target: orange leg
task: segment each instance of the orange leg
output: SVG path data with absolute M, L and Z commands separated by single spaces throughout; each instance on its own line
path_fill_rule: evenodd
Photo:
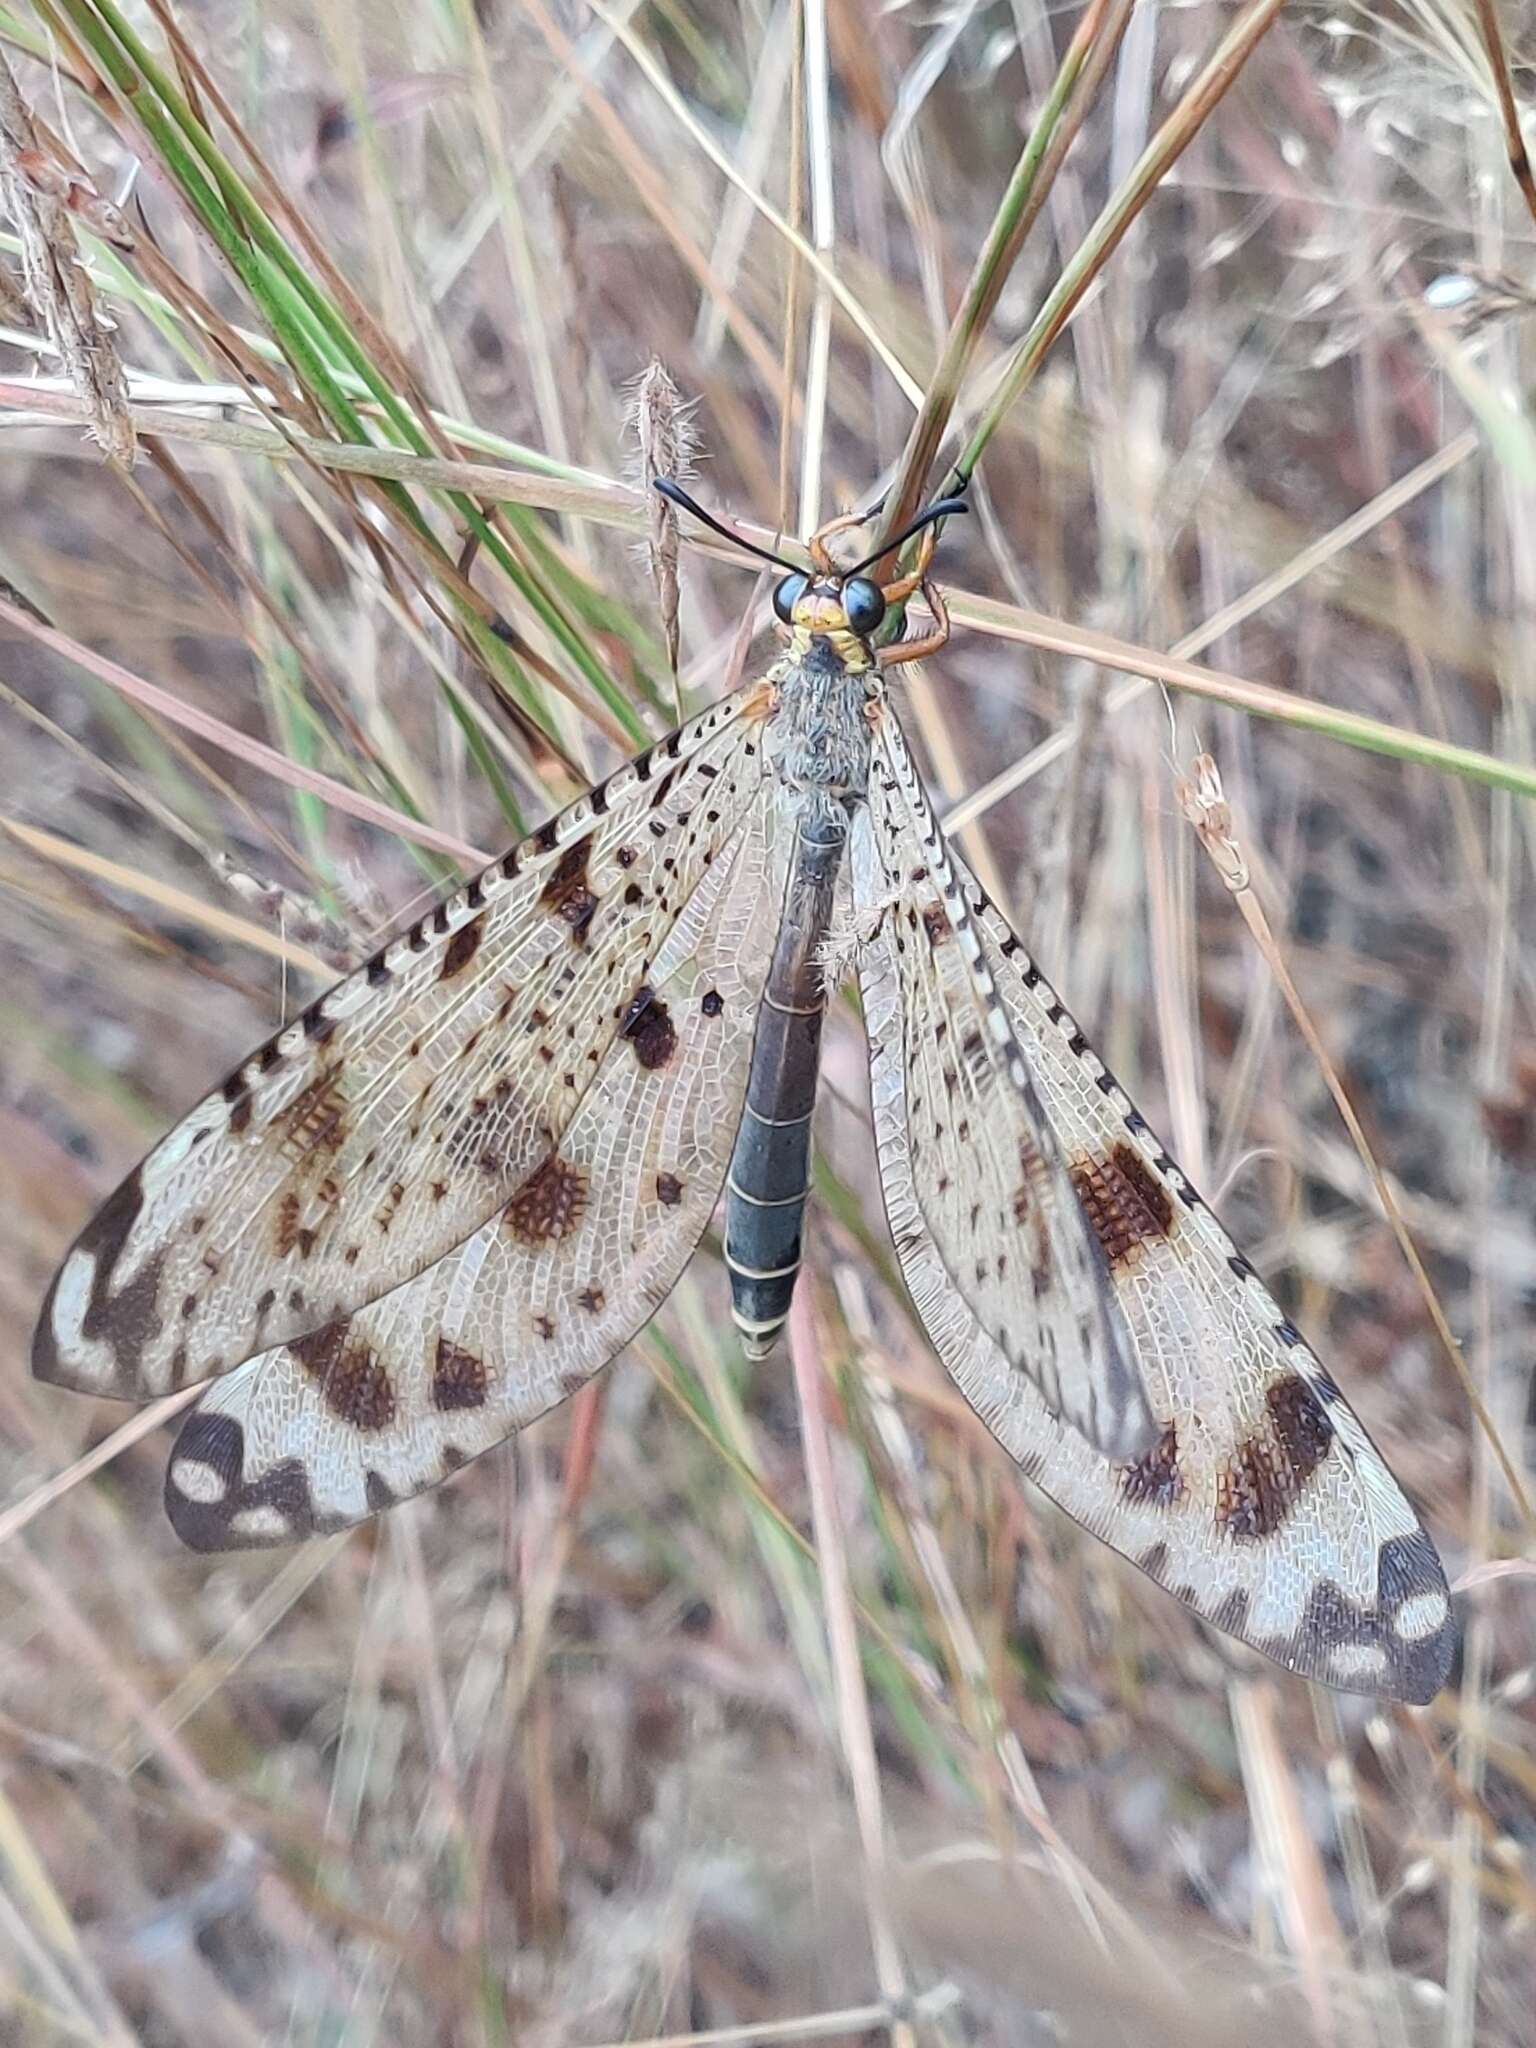
M 903 603 L 921 586 L 936 549 L 936 533 L 930 526 L 920 537 L 918 557 L 912 572 L 882 588 L 888 606 Z
M 836 574 L 836 565 L 825 545 L 826 540 L 834 534 L 864 526 L 867 522 L 867 515 L 855 512 L 843 515 L 825 524 L 812 536 L 807 545 L 815 566 L 821 573 Z
M 918 639 L 894 642 L 880 649 L 876 656 L 878 667 L 885 669 L 922 659 L 939 651 L 946 643 L 950 634 L 950 621 L 944 601 L 937 587 L 922 577 L 918 577 L 924 598 L 933 615 L 935 625 L 928 634 Z

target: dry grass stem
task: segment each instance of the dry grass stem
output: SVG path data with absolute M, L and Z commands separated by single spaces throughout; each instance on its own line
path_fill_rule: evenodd
M 649 561 L 662 618 L 670 668 L 676 678 L 680 665 L 680 590 L 678 577 L 679 525 L 676 507 L 651 487 L 658 477 L 685 483 L 692 475 L 696 440 L 682 395 L 662 364 L 653 360 L 637 380 L 632 403 L 631 416 L 640 454 L 640 487 L 645 493 Z M 679 719 L 682 714 L 680 699 L 676 706 Z
M 136 443 L 116 339 L 116 325 L 98 301 L 79 243 L 77 229 L 82 224 L 125 250 L 134 244 L 125 222 L 78 170 L 63 164 L 41 144 L 8 60 L 0 53 L 0 202 L 20 242 L 23 297 L 42 324 L 84 405 L 88 429 L 107 459 L 126 468 L 134 461 Z

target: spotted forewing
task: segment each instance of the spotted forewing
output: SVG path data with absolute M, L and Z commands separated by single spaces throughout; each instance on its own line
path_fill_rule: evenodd
M 1208 1620 L 1295 1671 L 1336 1686 L 1424 1702 L 1444 1683 L 1455 1641 L 1440 1559 L 1391 1474 L 1337 1387 L 1104 1065 L 958 854 L 936 867 L 900 729 L 885 720 L 866 810 L 853 840 L 853 886 L 861 924 L 860 982 L 870 1046 L 875 1130 L 888 1218 L 909 1291 L 936 1348 L 981 1418 L 1029 1476 L 1076 1518 Z M 1039 1378 L 1019 1371 L 995 1319 L 1020 1238 L 1016 1217 L 994 1198 L 1008 1163 L 986 1066 L 953 1058 L 954 1039 L 995 999 L 1023 1053 L 1081 1212 L 1097 1242 L 1136 1372 L 1156 1421 L 1155 1440 L 1132 1460 L 1109 1460 L 1046 1399 Z M 955 932 L 963 925 L 977 936 L 981 972 L 969 971 Z M 966 1164 L 977 1142 L 999 1154 L 992 1178 Z M 959 1206 L 938 1190 L 959 1187 Z
M 771 807 L 759 790 L 650 964 L 644 1003 L 630 1006 L 554 1147 L 495 1218 L 407 1284 L 303 1337 L 269 1349 L 214 1384 L 184 1427 L 169 1466 L 166 1501 L 176 1530 L 197 1549 L 288 1542 L 316 1530 L 344 1526 L 434 1484 L 571 1393 L 644 1327 L 674 1285 L 708 1224 L 725 1177 L 782 890 L 782 845 L 771 832 Z
M 596 787 L 378 953 L 253 1055 L 164 1138 L 79 1236 L 54 1281 L 35 1337 L 34 1368 L 44 1378 L 86 1391 L 142 1400 L 230 1370 L 257 1351 L 313 1334 L 428 1268 L 496 1214 L 534 1216 L 560 1200 L 560 1140 L 619 1038 L 655 1052 L 664 1026 L 647 998 L 653 963 L 766 786 L 750 691 L 724 700 Z

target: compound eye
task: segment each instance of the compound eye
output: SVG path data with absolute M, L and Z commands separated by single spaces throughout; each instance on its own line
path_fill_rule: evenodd
M 772 601 L 775 614 L 785 624 L 792 624 L 794 607 L 806 590 L 809 578 L 799 572 L 784 577 L 775 588 Z
M 841 594 L 844 613 L 852 630 L 863 637 L 878 628 L 885 614 L 886 604 L 882 590 L 873 580 L 865 577 L 852 577 L 845 583 Z

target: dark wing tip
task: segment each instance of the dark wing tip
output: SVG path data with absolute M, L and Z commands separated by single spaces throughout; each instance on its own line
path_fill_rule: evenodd
M 145 1339 L 159 1334 L 154 1301 L 159 1262 L 153 1256 L 125 1286 L 113 1287 L 118 1265 L 144 1204 L 141 1168 L 130 1173 L 81 1230 L 50 1282 L 33 1337 L 31 1364 L 35 1377 L 70 1390 L 116 1398 L 142 1398 L 133 1384 L 133 1369 Z M 86 1345 L 110 1355 L 111 1368 L 106 1372 L 88 1356 Z
M 1413 1705 L 1427 1705 L 1447 1683 L 1459 1649 L 1460 1637 L 1441 1560 L 1432 1542 L 1421 1528 L 1393 1539 L 1382 1546 L 1379 1570 L 1378 1611 L 1390 1641 L 1389 1657 L 1394 1679 L 1391 1695 Z
M 298 1459 L 286 1459 L 249 1484 L 244 1478 L 244 1429 L 232 1416 L 196 1409 L 187 1419 L 174 1446 L 166 1476 L 164 1499 L 167 1515 L 179 1539 L 191 1549 L 204 1554 L 292 1545 L 314 1533 L 315 1519 L 307 1475 Z
M 67 1271 L 67 1261 L 51 1281 L 31 1337 L 30 1369 L 35 1379 L 71 1392 L 109 1399 L 137 1399 L 134 1388 L 120 1384 L 122 1374 L 116 1346 L 109 1332 L 100 1338 L 97 1348 L 110 1356 L 111 1368 L 106 1376 L 83 1348 L 71 1343 L 67 1327 L 62 1327 L 58 1296 Z
M 74 1389 L 76 1384 L 69 1367 L 58 1348 L 54 1311 L 60 1276 L 56 1274 L 47 1291 L 32 1335 L 30 1364 L 33 1377 L 51 1384 Z
M 1337 1689 L 1424 1707 L 1447 1683 L 1460 1641 L 1442 1565 L 1434 1546 L 1421 1528 L 1408 1533 L 1388 1539 L 1379 1550 L 1377 1599 L 1372 1609 L 1362 1611 L 1329 1581 L 1315 1588 L 1302 1629 L 1291 1644 L 1266 1648 L 1280 1660 Z
M 1448 1619 L 1444 1627 L 1428 1642 L 1401 1648 L 1394 1666 L 1394 1684 L 1382 1689 L 1384 1694 L 1413 1706 L 1428 1706 L 1447 1684 L 1460 1647 L 1459 1631 L 1453 1619 Z

